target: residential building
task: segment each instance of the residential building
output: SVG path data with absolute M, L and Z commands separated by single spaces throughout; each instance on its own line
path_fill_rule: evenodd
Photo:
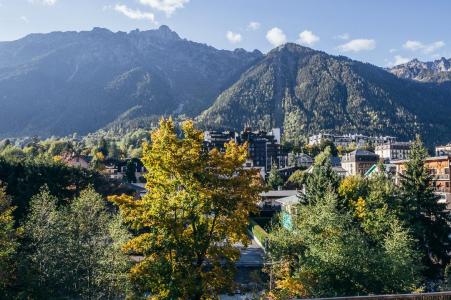
M 130 158 L 123 160 L 109 159 L 105 161 L 105 168 L 103 172 L 109 179 L 122 181 L 125 178 L 128 166 L 130 161 L 133 166 L 135 178 L 136 182 L 142 183 L 145 182 L 144 175 L 146 170 L 143 164 L 140 159 L 134 158 Z
M 347 175 L 363 175 L 375 164 L 379 161 L 379 156 L 376 154 L 366 150 L 358 149 L 350 153 L 344 155 L 341 160 L 341 164 L 342 168 L 346 170 Z
M 238 138 L 239 144 L 247 142 L 249 151 L 249 157 L 253 162 L 254 167 L 264 167 L 266 173 L 271 170 L 272 164 L 282 169 L 287 164 L 287 155 L 283 153 L 280 143 L 280 130 L 275 129 L 270 132 L 260 131 L 253 131 L 249 128 L 247 128 L 242 132 L 241 132 Z
M 451 155 L 445 155 L 443 156 L 429 157 L 425 159 L 425 165 L 431 175 L 433 180 L 432 184 L 434 189 L 434 191 L 447 197 L 451 196 L 451 181 L 450 177 L 451 161 Z M 395 161 L 392 163 L 396 165 L 396 173 L 397 175 L 395 179 L 396 184 L 400 184 L 400 177 L 405 171 L 407 160 L 401 161 Z
M 281 139 L 281 133 L 279 128 L 274 128 L 269 132 L 258 130 L 260 131 L 254 131 L 250 128 L 246 128 L 245 130 L 239 133 L 230 131 L 218 132 L 220 131 L 206 131 L 204 134 L 204 147 L 208 150 L 215 148 L 219 149 L 221 151 L 225 151 L 224 144 L 232 140 L 233 140 L 240 144 L 248 142 L 249 158 L 253 163 L 246 162 L 246 166 L 250 168 L 250 165 L 255 168 L 264 168 L 264 172 L 267 173 L 271 170 L 272 165 L 276 165 L 279 168 L 283 168 L 287 166 L 288 162 L 287 154 L 282 151 L 280 143 Z
M 435 152 L 437 157 L 438 156 L 451 155 L 451 143 L 446 144 L 448 145 L 439 146 L 435 147 Z
M 382 159 L 390 161 L 393 160 L 405 160 L 409 158 L 411 143 L 409 142 L 393 142 L 395 143 L 390 143 L 378 145 L 375 148 L 375 153 Z
M 271 190 L 269 191 L 260 193 L 260 197 L 261 201 L 260 200 L 259 206 L 261 210 L 272 211 L 279 211 L 280 209 L 280 205 L 276 200 L 287 197 L 292 196 L 294 196 L 298 194 L 298 190 Z
M 221 151 L 225 151 L 225 144 L 232 140 L 237 141 L 237 138 L 238 134 L 232 131 L 205 131 L 204 134 L 204 144 L 205 148 L 209 151 L 213 149 L 214 148 L 216 148 Z
M 313 158 L 306 154 L 302 153 L 289 153 L 288 156 L 288 165 L 302 168 L 306 169 L 313 165 Z
M 328 141 L 332 142 L 337 146 L 347 147 L 351 145 L 354 145 L 358 147 L 367 144 L 379 145 L 388 143 L 392 143 L 396 141 L 396 137 L 388 136 L 368 136 L 360 134 L 354 134 L 340 135 L 334 134 L 320 133 L 309 137 L 309 145 L 319 145 L 324 141 Z
M 92 159 L 92 157 L 84 155 L 78 155 L 74 153 L 68 154 L 70 153 L 67 153 L 62 156 L 62 161 L 66 164 L 70 166 L 78 168 L 87 169 L 90 167 L 90 163 Z
M 366 177 L 370 177 L 382 172 L 382 171 L 388 176 L 393 179 L 396 175 L 396 165 L 392 163 L 388 162 L 384 162 L 383 164 L 382 162 L 383 168 L 382 170 L 379 166 L 379 163 L 373 165 L 364 175 Z

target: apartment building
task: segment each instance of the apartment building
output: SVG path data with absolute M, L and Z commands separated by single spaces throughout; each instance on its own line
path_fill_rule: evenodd
M 381 159 L 390 161 L 395 160 L 405 160 L 409 159 L 411 144 L 410 142 L 393 142 L 395 143 L 390 143 L 378 145 L 375 148 L 375 152 Z
M 341 160 L 341 165 L 343 169 L 347 171 L 347 175 L 359 175 L 363 176 L 371 167 L 379 161 L 379 156 L 376 154 L 366 150 L 358 149 L 350 153 L 344 155 Z

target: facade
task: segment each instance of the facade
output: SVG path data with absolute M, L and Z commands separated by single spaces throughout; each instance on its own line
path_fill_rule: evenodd
M 282 151 L 280 143 L 281 136 L 280 129 L 276 128 L 271 130 L 270 132 L 262 131 L 253 131 L 249 128 L 246 129 L 240 133 L 228 131 L 221 132 L 217 131 L 206 131 L 204 134 L 204 147 L 208 150 L 215 148 L 219 149 L 221 152 L 225 150 L 224 144 L 232 140 L 233 140 L 240 144 L 247 142 L 249 147 L 249 160 L 244 167 L 263 168 L 265 174 L 271 170 L 272 165 L 276 165 L 279 168 L 283 168 L 287 166 L 288 162 L 287 155 Z
M 425 165 L 429 172 L 432 176 L 433 180 L 433 186 L 435 193 L 442 194 L 448 197 L 451 192 L 451 180 L 450 176 L 451 162 L 451 155 L 443 155 L 445 156 L 429 157 L 425 159 Z M 405 169 L 406 160 L 402 161 L 395 161 L 392 163 L 396 165 L 396 176 L 395 180 L 397 184 L 399 184 L 401 175 L 404 173 Z
M 303 153 L 299 153 L 295 154 L 293 153 L 289 153 L 287 157 L 288 158 L 288 162 L 287 162 L 289 166 L 293 166 L 302 168 L 306 169 L 313 165 L 313 158 L 308 155 Z
M 435 149 L 436 156 L 438 156 L 451 155 L 451 143 L 449 143 L 449 144 L 441 146 L 437 146 Z
M 341 164 L 342 168 L 346 170 L 347 175 L 359 175 L 363 176 L 371 167 L 379 161 L 379 156 L 372 152 L 365 150 L 358 149 L 347 154 L 342 157 Z
M 134 165 L 133 167 L 135 171 L 135 176 L 136 182 L 145 182 L 144 175 L 146 170 L 141 160 L 134 158 L 123 160 L 116 160 L 112 159 L 105 161 L 105 168 L 103 172 L 109 179 L 122 181 L 125 178 L 129 161 Z
M 404 160 L 409 159 L 411 144 L 410 142 L 393 142 L 395 143 L 390 143 L 378 145 L 375 148 L 375 153 L 382 159 L 390 161 L 395 160 Z
M 296 196 L 299 192 L 296 190 L 271 190 L 269 191 L 260 193 L 260 200 L 261 198 L 259 205 L 261 209 L 262 210 L 266 210 L 279 211 L 280 209 L 280 205 L 276 200 L 292 196 Z
M 88 156 L 82 155 L 78 155 L 71 153 L 73 154 L 67 154 L 63 155 L 62 160 L 64 163 L 70 166 L 78 168 L 87 169 L 90 167 L 90 162 L 93 158 Z
M 366 144 L 371 144 L 378 145 L 390 143 L 394 143 L 396 141 L 396 137 L 386 136 L 368 136 L 360 134 L 337 135 L 335 134 L 319 133 L 321 134 L 314 135 L 309 137 L 309 145 L 318 145 L 324 141 L 328 141 L 332 142 L 337 146 L 347 147 L 351 145 L 362 146 Z
M 225 151 L 225 144 L 232 140 L 237 141 L 237 133 L 230 131 L 226 131 L 222 132 L 218 131 L 205 131 L 204 134 L 204 144 L 205 148 L 209 151 L 213 149 L 214 148 L 216 148 L 221 151 Z

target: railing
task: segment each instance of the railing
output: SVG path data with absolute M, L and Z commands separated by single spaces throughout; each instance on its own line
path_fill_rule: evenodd
M 448 180 L 450 179 L 450 175 L 448 174 L 441 174 L 437 175 L 434 175 L 434 179 L 437 180 Z
M 400 300 L 404 299 L 423 300 L 451 300 L 451 291 L 449 292 L 441 292 L 429 293 L 407 294 L 381 295 L 361 296 L 344 297 L 324 298 L 316 298 L 313 300 L 344 300 L 348 299 L 353 300 L 372 300 L 383 299 Z

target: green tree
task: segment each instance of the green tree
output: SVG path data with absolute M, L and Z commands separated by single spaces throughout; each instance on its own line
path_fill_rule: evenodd
M 134 159 L 131 159 L 127 161 L 126 168 L 125 177 L 128 183 L 133 183 L 137 182 L 137 179 L 135 174 L 136 172 L 136 166 L 134 161 L 132 160 Z
M 393 293 L 408 292 L 414 289 L 418 283 L 417 255 L 413 248 L 413 240 L 399 222 L 393 222 L 387 230 L 383 239 L 379 240 L 371 238 L 354 220 L 353 213 L 339 208 L 339 198 L 330 188 L 323 195 L 321 201 L 312 202 L 308 205 L 299 205 L 298 212 L 293 219 L 293 230 L 287 230 L 281 227 L 276 229 L 270 236 L 269 249 L 272 265 L 270 271 L 275 282 L 271 295 L 277 298 L 349 296 L 374 293 Z
M 129 237 L 128 233 L 121 224 L 121 220 L 108 212 L 103 199 L 91 188 L 85 190 L 67 206 L 57 208 L 57 199 L 49 194 L 49 190 L 45 188 L 32 200 L 31 209 L 24 226 L 24 234 L 26 245 L 24 252 L 24 286 L 28 286 L 28 291 L 32 298 L 47 298 L 70 297 L 85 299 L 114 299 L 125 296 L 128 286 L 128 282 L 126 272 L 130 266 L 129 257 L 120 251 L 120 247 Z
M 131 279 L 140 286 L 143 292 L 150 292 L 153 299 L 202 299 L 217 297 L 218 293 L 232 287 L 234 263 L 239 257 L 239 250 L 233 246 L 237 242 L 248 243 L 247 225 L 250 212 L 254 212 L 262 189 L 258 171 L 242 169 L 248 152 L 246 145 L 240 146 L 233 142 L 227 143 L 225 152 L 221 153 L 216 149 L 206 153 L 203 148 L 203 133 L 195 128 L 191 121 L 184 122 L 182 126 L 182 137 L 178 136 L 172 119 L 161 120 L 159 128 L 152 133 L 152 143 L 144 145 L 143 163 L 148 171 L 146 175 L 148 193 L 139 200 L 126 196 L 112 197 L 111 201 L 119 205 L 121 213 L 136 233 L 135 237 L 126 244 L 124 249 L 143 256 L 143 260 L 136 264 L 130 271 Z
M 31 199 L 30 207 L 30 211 L 24 224 L 24 252 L 23 272 L 22 276 L 23 280 L 22 285 L 28 288 L 29 292 L 36 298 L 44 298 L 49 295 L 57 295 L 59 291 L 65 290 L 64 282 L 65 272 L 64 263 L 61 258 L 63 254 L 61 249 L 64 242 L 63 227 L 59 213 L 57 209 L 57 199 L 51 195 L 46 186 L 41 189 L 39 193 Z
M 423 255 L 422 258 L 423 264 L 427 265 L 426 275 L 433 276 L 440 274 L 443 269 L 449 262 L 449 256 L 448 254 L 451 249 L 449 237 L 450 233 L 450 216 L 448 212 L 445 212 L 446 204 L 438 202 L 438 196 L 434 194 L 433 185 L 433 178 L 426 167 L 424 162 L 427 156 L 427 151 L 418 136 L 411 147 L 410 158 L 406 164 L 404 172 L 400 175 L 401 191 L 402 194 L 399 209 L 401 219 L 408 225 L 416 239 Z
M 16 266 L 18 242 L 17 237 L 17 232 L 14 226 L 13 212 L 15 208 L 11 206 L 11 202 L 6 193 L 6 189 L 2 186 L 0 181 L 0 294 L 7 295 L 7 290 L 13 282 L 16 274 Z
M 296 170 L 288 179 L 287 181 L 287 185 L 292 186 L 295 188 L 301 189 L 305 183 L 307 178 L 307 175 L 305 171 L 300 170 Z
M 330 149 L 326 147 L 326 150 L 318 155 L 315 159 L 311 174 L 308 175 L 306 182 L 305 197 L 302 197 L 303 202 L 307 201 L 313 203 L 320 201 L 327 190 L 337 191 L 340 181 L 338 176 L 336 172 L 332 169 Z
M 284 185 L 284 181 L 282 177 L 280 175 L 275 165 L 274 164 L 271 168 L 271 170 L 268 177 L 267 186 L 272 189 L 275 190 Z

